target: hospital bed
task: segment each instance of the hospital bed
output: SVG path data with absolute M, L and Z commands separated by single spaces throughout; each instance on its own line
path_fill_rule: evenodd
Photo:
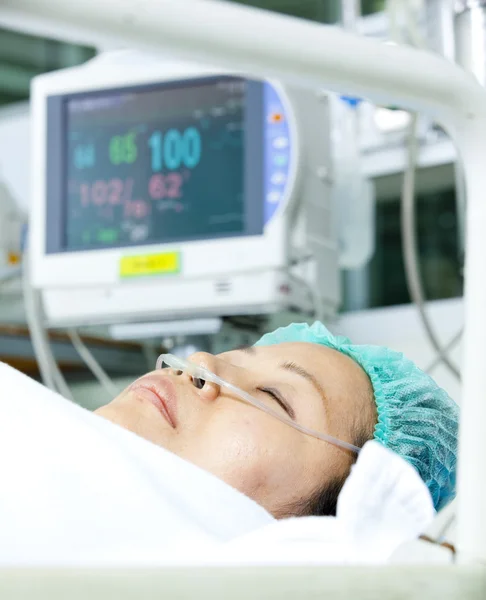
M 195 58 L 258 77 L 273 77 L 303 86 L 318 86 L 425 113 L 443 126 L 455 141 L 464 166 L 468 198 L 464 360 L 457 518 L 456 555 L 440 547 L 431 554 L 428 542 L 418 541 L 407 552 L 421 566 L 392 566 L 385 568 L 334 568 L 182 569 L 159 569 L 152 571 L 36 571 L 4 571 L 0 578 L 0 596 L 16 598 L 45 597 L 106 597 L 129 598 L 136 596 L 207 597 L 322 597 L 330 594 L 334 597 L 439 598 L 478 598 L 486 596 L 486 474 L 482 444 L 486 427 L 486 403 L 482 400 L 486 385 L 486 372 L 481 354 L 486 333 L 486 285 L 484 281 L 484 232 L 486 228 L 486 209 L 483 196 L 483 164 L 486 153 L 486 93 L 471 77 L 456 66 L 436 56 L 407 48 L 383 45 L 322 26 L 210 0 L 148 0 L 144 2 L 108 0 L 87 0 L 81 3 L 46 0 L 3 0 L 0 19 L 5 25 L 49 33 L 69 33 L 73 39 L 94 44 L 101 39 L 150 51 L 165 51 L 187 59 Z
M 422 566 L 418 567 L 403 567 L 392 566 L 384 568 L 377 567 L 331 568 L 316 567 L 218 568 L 206 569 L 198 568 L 182 569 L 164 568 L 148 570 L 81 570 L 3 571 L 0 577 L 0 593 L 4 599 L 74 600 L 115 598 L 121 600 L 172 598 L 183 600 L 194 598 L 221 600 L 231 599 L 238 600 L 249 598 L 254 600 L 278 598 L 283 600 L 296 598 L 307 600 L 330 598 L 337 600 L 352 598 L 367 600 L 374 600 L 381 597 L 390 600 L 421 600 L 425 598 L 473 600 L 484 598 L 486 593 L 486 575 L 484 569 L 478 566 L 466 566 L 459 568 Z

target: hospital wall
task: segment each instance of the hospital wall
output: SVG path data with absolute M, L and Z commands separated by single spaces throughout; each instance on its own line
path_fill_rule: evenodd
M 384 345 L 403 353 L 411 359 L 421 368 L 425 370 L 435 361 L 436 354 L 425 333 L 415 305 L 404 305 L 345 313 L 341 315 L 333 330 L 349 337 L 356 343 Z M 433 301 L 427 303 L 427 312 L 443 346 L 446 346 L 462 327 L 463 319 L 463 298 Z M 433 370 L 431 374 L 438 383 L 445 388 L 454 400 L 460 401 L 461 388 L 459 380 L 442 364 Z M 462 345 L 460 341 L 450 352 L 449 356 L 457 366 L 461 366 Z

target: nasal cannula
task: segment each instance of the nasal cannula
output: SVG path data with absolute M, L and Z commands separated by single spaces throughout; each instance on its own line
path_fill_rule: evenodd
M 197 378 L 224 387 L 246 402 L 274 417 L 284 423 L 305 434 L 321 440 L 326 441 L 336 446 L 356 453 L 360 453 L 360 448 L 349 443 L 338 439 L 327 434 L 318 432 L 301 425 L 290 419 L 285 417 L 262 402 L 236 386 L 226 381 L 203 366 L 175 356 L 171 354 L 161 354 L 157 360 L 156 369 L 162 369 L 164 364 L 173 369 L 182 371 L 194 378 Z

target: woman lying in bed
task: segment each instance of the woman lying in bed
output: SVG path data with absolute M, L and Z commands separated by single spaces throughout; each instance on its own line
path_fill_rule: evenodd
M 110 403 L 93 414 L 63 400 L 28 379 L 18 384 L 18 373 L 6 371 L 4 396 L 0 402 L 0 499 L 0 563 L 98 564 L 115 563 L 164 563 L 210 550 L 275 524 L 275 520 L 297 516 L 335 516 L 339 496 L 358 454 L 351 447 L 362 448 L 369 439 L 390 450 L 363 450 L 354 471 L 367 469 L 375 480 L 367 482 L 376 503 L 383 486 L 383 502 L 395 502 L 401 493 L 410 502 L 412 488 L 438 510 L 454 497 L 458 409 L 445 392 L 401 355 L 381 347 L 359 346 L 332 335 L 318 322 L 311 327 L 295 324 L 263 337 L 256 346 L 215 356 L 200 352 L 189 359 L 231 385 L 219 385 L 179 369 L 158 370 L 142 377 Z M 370 504 L 371 492 L 356 484 L 348 494 L 356 506 Z M 337 538 L 332 555 L 339 558 L 348 551 Z M 398 522 L 412 518 L 398 513 L 392 517 Z M 256 400 L 254 404 L 242 400 L 242 393 Z M 423 526 L 423 513 L 414 526 Z

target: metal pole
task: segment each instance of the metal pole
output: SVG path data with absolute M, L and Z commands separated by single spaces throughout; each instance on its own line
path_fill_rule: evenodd
M 351 32 L 356 32 L 359 19 L 361 15 L 361 0 L 341 0 L 341 22 L 344 29 Z
M 475 0 L 474 2 L 463 0 L 457 4 L 454 22 L 455 44 L 455 54 L 456 62 L 465 69 L 473 73 L 480 83 L 484 86 L 486 85 L 486 0 Z

